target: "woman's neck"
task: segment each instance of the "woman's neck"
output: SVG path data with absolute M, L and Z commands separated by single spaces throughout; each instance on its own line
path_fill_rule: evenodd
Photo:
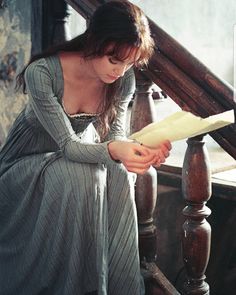
M 87 84 L 88 82 L 91 86 L 93 85 L 99 87 L 104 87 L 104 83 L 99 79 L 97 77 L 95 74 L 92 66 L 90 60 L 84 59 L 81 55 L 80 53 L 74 52 L 63 52 L 59 54 L 62 66 L 65 80 L 66 79 L 79 81 Z

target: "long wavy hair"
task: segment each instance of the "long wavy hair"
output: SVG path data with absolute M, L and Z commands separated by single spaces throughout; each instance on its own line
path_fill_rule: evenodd
M 84 59 L 88 59 L 108 55 L 107 48 L 113 48 L 109 54 L 120 60 L 125 60 L 134 49 L 138 49 L 139 58 L 134 66 L 142 66 L 147 64 L 154 50 L 154 42 L 151 36 L 148 21 L 142 10 L 137 6 L 127 1 L 110 1 L 98 7 L 94 13 L 90 20 L 88 27 L 85 32 L 73 39 L 51 47 L 45 51 L 32 57 L 28 63 L 16 78 L 16 89 L 22 88 L 24 93 L 26 93 L 26 85 L 24 75 L 27 66 L 37 59 L 48 57 L 63 52 L 71 52 L 78 51 Z M 116 105 L 119 99 L 119 95 L 122 90 L 121 78 L 113 83 L 105 85 L 104 99 L 102 109 L 99 116 L 99 134 L 104 138 L 109 131 L 110 125 L 113 121 L 116 115 Z

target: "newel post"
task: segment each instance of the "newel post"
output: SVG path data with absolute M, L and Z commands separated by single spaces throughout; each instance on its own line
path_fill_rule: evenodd
M 182 241 L 184 265 L 185 265 L 187 276 L 183 289 L 184 294 L 193 295 L 209 295 L 209 286 L 205 281 L 205 271 L 208 263 L 210 252 L 211 228 L 206 219 L 212 211 L 206 206 L 206 202 L 210 199 L 211 193 L 211 176 L 209 164 L 208 154 L 203 140 L 203 136 L 187 139 L 188 147 L 185 156 L 182 173 L 182 185 L 183 195 L 187 204 L 182 213 L 186 216 L 186 220 L 183 226 L 183 232 Z
M 151 167 L 148 172 L 143 175 L 138 175 L 137 178 L 135 190 L 135 197 L 138 217 L 139 235 L 139 241 L 140 257 L 141 261 L 146 261 L 148 262 L 155 261 L 156 257 L 156 228 L 153 222 L 153 215 L 156 203 L 157 193 L 157 174 L 155 169 Z M 151 88 L 153 84 L 152 81 L 147 78 L 140 71 L 136 71 L 136 92 L 131 113 L 130 129 L 131 133 L 136 132 L 148 124 L 154 122 L 156 118 L 155 106 L 153 101 Z

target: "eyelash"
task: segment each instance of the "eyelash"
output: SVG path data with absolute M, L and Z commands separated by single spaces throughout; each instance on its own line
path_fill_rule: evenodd
M 118 64 L 118 61 L 115 61 L 117 60 L 111 57 L 109 57 L 109 61 L 110 63 L 116 65 L 114 64 Z M 133 64 L 128 64 L 128 66 L 129 68 L 133 66 Z
M 110 63 L 113 64 L 117 64 L 118 63 L 114 58 L 110 57 L 109 60 Z

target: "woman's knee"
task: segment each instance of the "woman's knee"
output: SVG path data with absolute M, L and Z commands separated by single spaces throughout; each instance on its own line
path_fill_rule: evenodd
M 46 183 L 49 181 L 54 183 L 54 186 L 69 185 L 72 187 L 78 187 L 78 189 L 84 187 L 88 191 L 95 186 L 100 185 L 106 183 L 106 169 L 102 165 L 85 163 L 81 163 L 68 160 L 64 158 L 59 158 L 47 166 L 44 171 L 44 180 Z

